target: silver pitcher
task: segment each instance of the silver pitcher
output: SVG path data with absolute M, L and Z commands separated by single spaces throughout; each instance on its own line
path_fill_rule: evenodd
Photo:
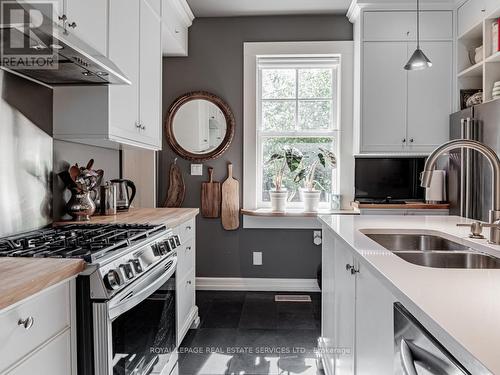
M 91 197 L 91 192 L 85 191 L 83 192 L 76 189 L 71 190 L 72 195 L 66 206 L 68 214 L 72 216 L 75 221 L 89 221 L 91 216 L 95 213 L 96 209 L 96 205 Z

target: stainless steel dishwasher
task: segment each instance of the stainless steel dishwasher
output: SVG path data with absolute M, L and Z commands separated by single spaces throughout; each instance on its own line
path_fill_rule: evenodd
M 470 374 L 403 306 L 399 303 L 394 303 L 394 374 L 401 375 L 457 375 Z

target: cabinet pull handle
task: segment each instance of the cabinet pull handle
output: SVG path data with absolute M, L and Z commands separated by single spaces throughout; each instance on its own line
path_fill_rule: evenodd
M 30 316 L 25 319 L 19 319 L 18 322 L 18 326 L 22 326 L 27 330 L 28 330 L 33 326 L 34 322 L 34 318 L 31 316 Z

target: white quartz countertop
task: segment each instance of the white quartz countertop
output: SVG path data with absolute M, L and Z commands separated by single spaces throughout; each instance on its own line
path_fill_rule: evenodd
M 364 235 L 362 231 L 374 230 L 379 233 L 395 230 L 408 233 L 421 233 L 436 234 L 486 253 L 500 257 L 500 246 L 488 244 L 486 240 L 472 240 L 468 238 L 469 228 L 456 227 L 457 223 L 471 222 L 470 220 L 453 216 L 319 216 L 324 227 L 329 228 L 347 243 L 360 257 L 361 262 L 366 265 L 406 308 L 468 369 L 474 369 L 473 374 L 489 373 L 500 374 L 500 269 L 444 269 L 419 266 L 405 261 Z M 486 238 L 489 231 L 485 229 Z

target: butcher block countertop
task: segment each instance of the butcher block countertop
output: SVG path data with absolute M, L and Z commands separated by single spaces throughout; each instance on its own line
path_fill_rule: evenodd
M 441 210 L 445 209 L 449 209 L 449 203 L 436 203 L 414 202 L 407 202 L 403 204 L 393 204 L 387 203 L 389 204 L 379 203 L 367 203 L 353 202 L 352 205 L 354 208 L 361 209 L 428 209 L 433 210 L 441 209 Z
M 171 228 L 175 227 L 184 222 L 196 216 L 199 212 L 199 208 L 139 208 L 135 209 L 131 209 L 127 212 L 122 212 L 112 216 L 93 216 L 89 222 L 77 222 L 80 224 L 88 223 L 93 224 L 107 224 L 114 223 L 137 224 L 143 224 L 147 223 L 154 224 L 164 224 Z M 56 225 L 59 225 L 71 223 L 77 223 L 70 221 L 57 222 Z
M 76 277 L 85 267 L 85 262 L 79 259 L 32 258 L 21 258 L 8 257 L 4 258 L 0 258 L 0 311 L 49 287 L 69 278 Z

